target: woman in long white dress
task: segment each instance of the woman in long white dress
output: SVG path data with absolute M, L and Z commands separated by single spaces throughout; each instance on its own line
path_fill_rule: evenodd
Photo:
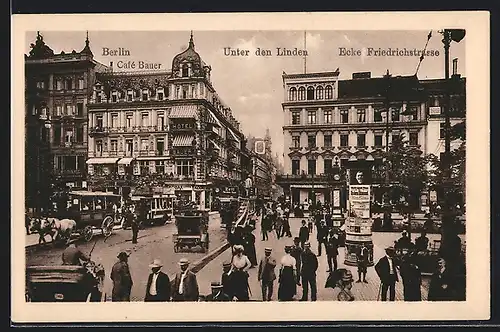
M 241 245 L 235 245 L 233 250 L 235 254 L 232 259 L 232 263 L 231 272 L 232 276 L 231 280 L 234 291 L 234 296 L 240 301 L 249 301 L 248 270 L 251 266 L 251 263 L 246 255 L 243 254 L 245 248 Z

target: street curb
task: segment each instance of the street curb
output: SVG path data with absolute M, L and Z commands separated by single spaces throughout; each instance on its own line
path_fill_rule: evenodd
M 214 259 L 217 257 L 229 248 L 230 248 L 230 244 L 226 240 L 221 246 L 214 250 L 210 252 L 205 256 L 197 261 L 191 264 L 192 267 L 191 267 L 190 271 L 196 274 L 197 273 L 204 267 Z M 173 275 L 169 276 L 171 283 L 172 287 L 173 285 L 174 287 L 175 277 L 176 274 L 171 274 Z

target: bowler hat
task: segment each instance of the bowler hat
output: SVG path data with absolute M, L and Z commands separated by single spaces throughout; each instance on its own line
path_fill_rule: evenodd
M 120 252 L 117 256 L 117 258 L 129 257 L 130 255 L 130 254 L 124 251 Z

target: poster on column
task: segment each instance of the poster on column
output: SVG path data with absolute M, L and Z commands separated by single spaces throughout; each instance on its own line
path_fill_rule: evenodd
M 350 217 L 367 219 L 370 218 L 370 198 L 371 196 L 370 185 L 349 185 L 349 215 Z

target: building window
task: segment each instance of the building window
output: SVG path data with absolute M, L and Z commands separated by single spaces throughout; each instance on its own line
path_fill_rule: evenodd
M 177 175 L 187 176 L 188 177 L 194 175 L 194 168 L 192 160 L 179 160 L 177 161 L 176 162 L 176 167 Z
M 132 156 L 134 150 L 133 145 L 133 140 L 131 139 L 127 139 L 126 142 L 126 156 Z
M 76 156 L 63 156 L 63 161 L 64 169 L 67 170 L 76 170 Z
M 83 102 L 78 102 L 77 105 L 77 116 L 81 117 L 82 115 L 83 117 Z
M 66 104 L 66 115 L 69 116 L 74 115 L 75 111 L 74 113 L 74 105 L 68 104 Z
M 315 173 L 316 175 L 316 160 L 314 159 L 309 159 L 308 162 L 308 174 L 314 175 Z
M 156 151 L 158 156 L 162 156 L 164 151 L 164 139 L 162 138 L 158 138 L 156 142 Z
M 358 122 L 359 123 L 364 123 L 366 120 L 366 111 L 364 110 L 357 110 Z
M 70 79 L 66 79 L 65 82 L 65 89 L 68 90 L 72 90 L 73 88 L 73 83 L 72 79 L 68 78 Z
M 411 132 L 409 135 L 409 142 L 411 146 L 418 146 L 418 132 Z
M 142 93 L 142 101 L 148 101 L 149 93 L 148 95 L 148 90 L 143 90 Z
M 127 100 L 128 102 L 132 102 L 133 100 L 133 91 L 129 90 L 128 92 L 127 90 Z
M 331 148 L 332 146 L 332 135 L 324 135 L 324 147 L 327 148 Z
M 418 119 L 418 108 L 416 107 L 411 107 L 410 110 L 410 119 L 413 121 L 417 121 Z
M 292 101 L 296 101 L 297 99 L 297 89 L 295 87 L 291 87 L 293 88 L 290 88 L 289 93 L 289 100 Z
M 379 109 L 375 110 L 374 111 L 374 122 L 382 122 L 382 114 L 381 110 L 377 110 Z
M 76 142 L 81 143 L 84 141 L 83 128 L 82 126 L 78 126 L 80 127 L 76 127 Z
M 126 117 L 126 127 L 128 128 L 132 128 L 133 126 L 133 115 L 131 114 L 127 114 Z
M 340 146 L 343 147 L 348 147 L 348 134 L 341 134 L 340 137 Z
M 300 169 L 300 160 L 292 160 L 292 174 L 295 175 L 299 175 Z
M 316 124 L 316 111 L 308 111 L 308 124 Z
M 117 93 L 115 90 L 112 94 L 112 102 L 114 103 L 118 102 L 118 98 Z
M 316 135 L 308 135 L 308 148 L 315 148 L 316 146 Z
M 300 111 L 292 111 L 292 124 L 295 125 L 299 125 L 300 123 Z
M 158 113 L 157 122 L 157 128 L 159 131 L 163 131 L 165 127 L 165 121 L 164 114 L 162 113 Z
M 97 92 L 96 95 L 96 101 L 97 103 L 101 103 L 102 101 L 102 97 L 101 92 Z
M 440 134 L 439 138 L 441 139 L 445 139 L 445 123 L 443 122 L 441 123 L 440 124 Z
M 187 65 L 188 64 L 183 64 L 182 67 L 181 76 L 184 77 L 188 77 L 189 75 L 189 69 Z
M 164 95 L 163 91 L 159 91 L 157 95 L 158 100 L 160 101 L 164 100 Z
M 95 144 L 96 144 L 96 156 L 102 156 L 103 146 L 102 142 L 101 140 L 97 140 Z
M 310 87 L 307 88 L 307 100 L 314 100 L 314 88 L 310 86 Z
M 118 145 L 117 140 L 111 140 L 110 150 L 111 152 L 115 152 L 117 151 L 117 147 Z
M 183 85 L 182 88 L 182 97 L 183 99 L 187 99 L 189 95 L 189 85 Z
M 400 136 L 399 134 L 392 134 L 391 137 L 392 135 L 391 140 L 392 144 L 393 144 L 397 141 L 399 140 Z
M 332 166 L 332 159 L 324 159 L 324 172 L 325 174 L 329 174 L 331 172 Z
M 112 128 L 117 128 L 119 127 L 118 118 L 118 114 L 112 114 L 111 117 L 111 124 Z
M 393 122 L 397 122 L 400 121 L 400 110 L 398 109 L 393 109 L 392 112 L 392 120 Z
M 332 123 L 332 111 L 330 110 L 325 110 L 324 113 L 324 123 L 327 124 Z
M 383 136 L 378 134 L 374 136 L 374 143 L 375 147 L 381 147 L 383 145 L 382 140 L 383 140 Z
M 296 148 L 300 148 L 300 136 L 292 136 L 292 147 Z
M 148 139 L 141 139 L 141 151 L 146 151 L 150 150 L 147 148 L 149 148 Z
M 332 99 L 333 97 L 333 89 L 331 85 L 327 85 L 325 88 L 325 98 L 328 99 Z
M 323 99 L 324 95 L 324 90 L 322 86 L 318 86 L 316 90 L 316 99 Z
M 142 113 L 142 119 L 141 117 L 142 122 L 141 123 L 142 127 L 147 127 L 149 124 L 149 115 L 146 113 Z
M 363 133 L 358 133 L 357 136 L 357 147 L 365 147 L 366 143 L 366 135 Z
M 341 123 L 345 124 L 348 123 L 348 118 L 349 114 L 348 110 L 341 110 L 340 113 L 341 119 Z
M 155 172 L 157 173 L 164 174 L 165 172 L 165 161 L 161 160 L 159 161 L 155 161 Z
M 40 89 L 45 89 L 45 82 L 43 81 L 38 81 L 37 84 L 37 88 Z
M 61 105 L 57 105 L 56 108 L 56 116 L 61 116 L 62 114 L 62 107 Z
M 78 83 L 78 89 L 84 89 L 84 80 L 83 78 L 79 78 Z
M 141 175 L 146 175 L 150 173 L 149 166 L 149 161 L 139 161 L 139 163 L 140 171 Z
M 56 82 L 56 90 L 62 90 L 63 88 L 63 83 L 61 79 L 57 79 Z
M 101 115 L 97 115 L 96 118 L 96 127 L 102 129 L 103 127 L 103 116 Z
M 298 92 L 298 100 L 305 100 L 305 97 L 306 91 L 304 87 L 299 87 Z

